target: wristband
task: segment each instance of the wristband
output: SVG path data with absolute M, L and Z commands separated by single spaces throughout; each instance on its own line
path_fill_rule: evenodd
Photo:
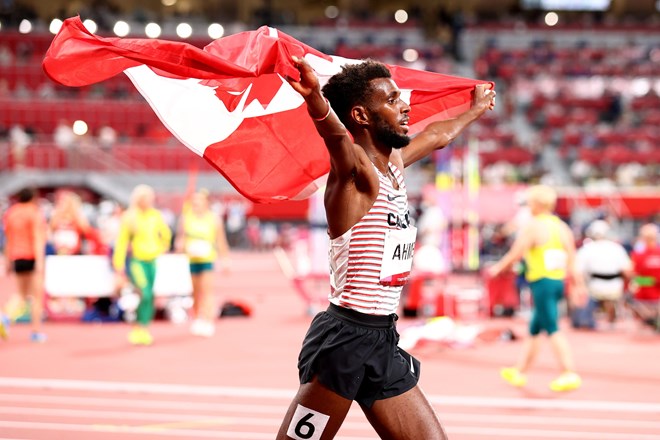
M 327 98 L 324 97 L 324 99 L 328 106 L 328 110 L 326 114 L 323 117 L 319 118 L 312 118 L 314 121 L 319 122 L 323 121 L 328 118 L 332 110 L 331 106 Z

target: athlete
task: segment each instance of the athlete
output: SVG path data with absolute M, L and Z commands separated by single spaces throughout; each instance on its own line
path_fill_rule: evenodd
M 60 255 L 79 255 L 82 251 L 82 243 L 85 236 L 89 235 L 91 228 L 87 220 L 84 215 L 81 204 L 80 197 L 72 191 L 63 190 L 57 193 L 54 209 L 50 219 L 49 226 L 51 239 L 55 254 Z
M 633 286 L 634 296 L 628 300 L 635 316 L 660 333 L 660 247 L 658 243 L 659 229 L 655 223 L 648 223 L 641 227 L 639 233 L 639 240 L 632 254 L 633 268 Z
M 575 262 L 575 241 L 572 231 L 562 220 L 552 214 L 556 203 L 556 192 L 548 186 L 538 185 L 530 188 L 526 194 L 532 217 L 517 236 L 512 248 L 495 264 L 490 268 L 490 274 L 493 278 L 524 257 L 526 265 L 526 278 L 531 290 L 533 302 L 533 312 L 529 327 L 530 337 L 516 366 L 501 369 L 501 377 L 513 386 L 521 387 L 527 384 L 526 373 L 537 356 L 540 346 L 542 331 L 548 335 L 563 373 L 549 384 L 553 391 L 568 391 L 580 387 L 582 382 L 581 377 L 576 373 L 571 351 L 566 339 L 560 331 L 558 324 L 558 302 L 564 298 L 565 282 L 568 278 L 571 283 L 569 299 L 576 305 L 581 305 L 586 297 L 586 289 L 582 274 Z
M 449 144 L 466 127 L 494 105 L 495 94 L 488 85 L 476 86 L 472 108 L 454 119 L 430 124 L 414 139 L 407 137 L 410 106 L 402 100 L 401 93 L 385 65 L 372 61 L 344 67 L 321 90 L 317 77 L 305 60 L 293 58 L 301 74 L 300 81 L 289 80 L 290 85 L 305 99 L 309 113 L 330 154 L 330 169 L 324 198 L 330 239 L 331 294 L 329 308 L 315 317 L 303 343 L 298 362 L 300 387 L 281 425 L 277 439 L 304 439 L 325 440 L 334 438 L 354 400 L 358 402 L 367 418 L 382 439 L 447 439 L 436 413 L 417 384 L 420 370 L 419 362 L 397 346 L 398 336 L 395 326 L 401 291 L 411 269 L 415 232 L 410 218 L 403 172 L 404 167 Z
M 213 293 L 213 279 L 214 263 L 219 254 L 221 264 L 225 271 L 229 268 L 229 248 L 227 242 L 223 220 L 209 208 L 208 191 L 201 190 L 192 195 L 189 202 L 184 207 L 180 222 L 175 247 L 178 252 L 185 252 L 189 258 L 193 292 L 193 300 L 191 333 L 198 336 L 212 337 L 215 333 L 215 322 L 218 312 Z
M 128 335 L 129 342 L 134 345 L 149 345 L 153 344 L 153 337 L 148 328 L 154 316 L 155 310 L 155 301 L 153 289 L 156 276 L 156 258 L 169 250 L 171 239 L 171 230 L 164 220 L 161 212 L 154 207 L 155 191 L 148 185 L 137 185 L 131 195 L 131 206 L 122 216 L 120 228 L 113 254 L 113 266 L 118 279 L 118 288 L 126 284 L 126 263 L 128 254 L 128 273 L 134 286 L 139 289 L 140 299 L 137 311 L 137 323 Z
M 30 341 L 41 343 L 46 341 L 46 334 L 42 332 L 42 318 L 44 307 L 44 297 L 43 282 L 45 262 L 46 228 L 46 220 L 37 202 L 37 194 L 35 189 L 25 188 L 18 193 L 17 202 L 5 212 L 3 222 L 6 239 L 5 251 L 7 274 L 14 273 L 18 290 L 22 299 L 30 304 L 31 330 Z M 0 313 L 0 337 L 5 338 L 8 319 Z

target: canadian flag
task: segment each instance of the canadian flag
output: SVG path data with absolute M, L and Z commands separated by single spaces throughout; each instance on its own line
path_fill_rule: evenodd
M 299 73 L 292 61 L 293 56 L 304 57 L 314 69 L 322 85 L 344 65 L 361 61 L 326 55 L 274 28 L 266 27 L 221 38 L 200 49 L 186 43 L 154 39 L 120 38 L 103 38 L 89 32 L 77 16 L 66 20 L 52 42 L 43 62 L 44 71 L 53 80 L 66 86 L 84 86 L 103 81 L 122 72 L 128 76 L 170 132 L 191 150 L 205 159 L 216 169 L 243 195 L 254 202 L 269 202 L 307 197 L 322 185 L 329 170 L 328 153 L 310 118 L 302 97 L 290 87 L 284 77 L 299 78 Z M 453 117 L 470 108 L 474 86 L 484 82 L 395 66 L 388 66 L 406 101 L 411 105 L 409 135 L 414 135 L 430 122 Z

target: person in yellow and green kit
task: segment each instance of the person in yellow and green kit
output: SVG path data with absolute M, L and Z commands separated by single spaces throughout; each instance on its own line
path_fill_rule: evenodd
M 153 344 L 153 338 L 148 328 L 153 319 L 155 310 L 153 288 L 156 275 L 156 258 L 169 250 L 172 236 L 172 232 L 164 220 L 159 210 L 154 208 L 155 193 L 152 187 L 145 185 L 137 185 L 131 195 L 130 206 L 123 215 L 113 254 L 113 264 L 118 280 L 118 286 L 126 285 L 127 279 L 126 263 L 128 266 L 128 274 L 134 286 L 139 290 L 140 300 L 137 310 L 137 322 L 129 334 L 129 342 L 134 345 L 149 345 Z
M 570 282 L 569 299 L 576 306 L 582 306 L 586 298 L 586 288 L 582 274 L 575 264 L 575 239 L 569 226 L 553 214 L 557 198 L 556 192 L 550 186 L 538 185 L 528 189 L 527 198 L 532 217 L 517 236 L 512 248 L 496 263 L 488 270 L 493 278 L 524 257 L 526 265 L 526 279 L 529 283 L 533 300 L 533 312 L 529 327 L 530 334 L 520 359 L 514 367 L 503 368 L 500 373 L 503 379 L 513 386 L 521 387 L 527 384 L 527 373 L 539 351 L 541 333 L 547 333 L 562 372 L 557 378 L 550 383 L 550 389 L 557 392 L 572 390 L 581 387 L 582 379 L 576 372 L 572 354 L 567 340 L 559 329 L 559 313 L 558 304 L 565 296 L 565 282 Z
M 176 252 L 183 252 L 189 257 L 193 291 L 192 324 L 190 329 L 192 334 L 199 336 L 210 337 L 215 334 L 215 321 L 218 316 L 218 308 L 213 290 L 214 272 L 214 263 L 219 255 L 221 267 L 225 273 L 229 271 L 229 251 L 222 217 L 211 210 L 209 206 L 209 199 L 207 190 L 201 190 L 194 193 L 184 205 L 175 244 Z

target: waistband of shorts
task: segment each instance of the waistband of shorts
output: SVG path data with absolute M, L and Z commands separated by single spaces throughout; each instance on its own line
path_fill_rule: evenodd
M 591 273 L 589 277 L 604 280 L 611 280 L 621 278 L 623 278 L 623 273 L 604 274 L 600 273 Z
M 395 328 L 395 323 L 398 319 L 398 315 L 394 314 L 384 315 L 372 315 L 345 308 L 331 303 L 326 311 L 327 313 L 336 318 L 357 326 L 379 329 Z

